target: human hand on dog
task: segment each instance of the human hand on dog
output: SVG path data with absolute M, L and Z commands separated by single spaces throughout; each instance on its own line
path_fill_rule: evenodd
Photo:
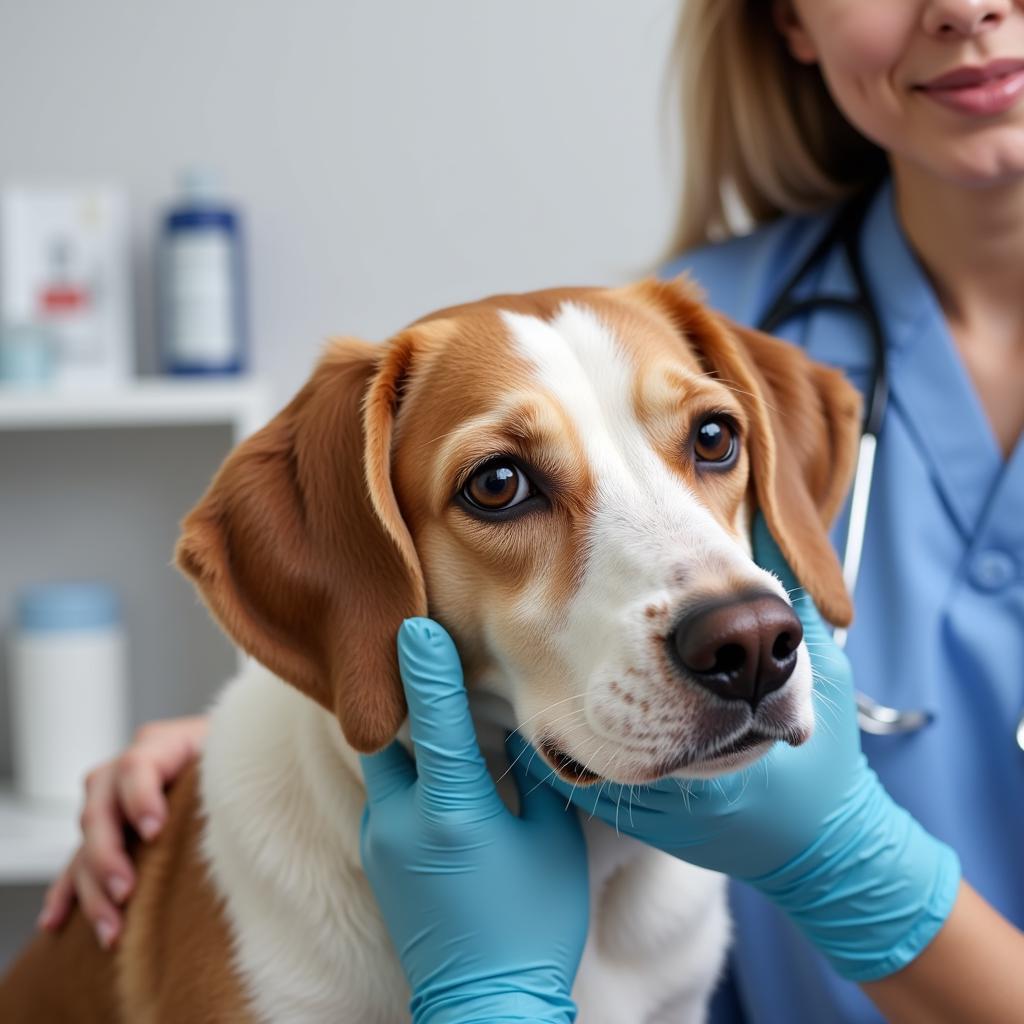
M 861 752 L 851 669 L 810 598 L 802 593 L 794 599 L 814 668 L 815 733 L 800 748 L 777 744 L 762 761 L 740 772 L 708 780 L 664 780 L 647 787 L 625 787 L 606 782 L 596 790 L 561 781 L 520 737 L 513 737 L 514 758 L 584 812 L 599 817 L 612 827 L 684 860 L 749 882 L 778 903 L 847 978 L 864 981 L 889 975 L 912 960 L 938 931 L 954 904 L 960 873 L 956 854 L 929 834 L 888 796 Z M 755 561 L 777 574 L 791 593 L 800 588 L 760 516 L 755 524 Z
M 117 757 L 94 768 L 85 779 L 84 805 L 80 817 L 84 840 L 59 877 L 48 889 L 38 921 L 39 927 L 53 931 L 59 930 L 68 918 L 76 901 L 93 927 L 102 946 L 106 949 L 116 941 L 122 926 L 120 906 L 129 898 L 135 883 L 135 869 L 126 849 L 125 828 L 129 825 L 147 842 L 159 833 L 168 815 L 165 788 L 198 756 L 208 727 L 204 715 L 148 723 L 138 730 L 131 745 Z
M 362 823 L 361 857 L 412 990 L 411 1009 L 415 1023 L 523 1020 L 563 1023 L 576 1019 L 570 992 L 586 939 L 589 905 L 586 850 L 577 818 L 557 793 L 528 779 L 522 766 L 513 768 L 521 799 L 521 815 L 517 817 L 503 805 L 480 752 L 469 710 L 458 654 L 444 629 L 428 619 L 408 619 L 398 637 L 399 664 L 407 698 L 415 761 L 397 741 L 376 755 L 361 758 L 368 799 Z

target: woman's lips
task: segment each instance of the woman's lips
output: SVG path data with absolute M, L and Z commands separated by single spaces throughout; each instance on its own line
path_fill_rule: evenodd
M 1000 60 L 981 67 L 968 67 L 960 68 L 937 77 L 922 85 L 915 87 L 917 91 L 946 107 L 961 113 L 976 115 L 993 115 L 1005 112 L 1013 106 L 1024 92 L 1024 60 Z

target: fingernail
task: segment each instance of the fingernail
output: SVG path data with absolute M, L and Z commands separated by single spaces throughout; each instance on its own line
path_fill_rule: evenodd
M 38 916 L 36 923 L 36 927 L 39 929 L 45 929 L 49 928 L 53 920 L 54 915 L 49 908 L 44 907 Z
M 160 821 L 156 816 L 150 815 L 146 815 L 141 818 L 138 824 L 139 830 L 142 836 L 147 840 L 151 839 L 158 833 L 160 826 Z
M 112 876 L 108 879 L 107 886 L 108 891 L 117 903 L 122 903 L 127 898 L 130 887 L 126 879 L 119 876 Z
M 101 946 L 105 949 L 109 949 L 114 940 L 116 932 L 114 925 L 110 922 L 105 920 L 101 920 L 95 926 L 98 939 Z

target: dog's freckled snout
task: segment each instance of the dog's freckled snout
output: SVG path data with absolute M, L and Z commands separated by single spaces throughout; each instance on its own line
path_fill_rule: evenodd
M 784 685 L 792 673 L 797 661 L 797 649 L 803 637 L 802 625 L 790 606 L 781 598 L 771 594 L 756 594 L 698 608 L 684 617 L 668 637 L 670 652 L 687 677 L 716 695 L 728 700 L 743 700 L 755 708 L 763 697 Z

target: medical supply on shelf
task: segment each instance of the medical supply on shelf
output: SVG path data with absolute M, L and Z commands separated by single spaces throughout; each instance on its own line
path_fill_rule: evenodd
M 177 204 L 165 215 L 160 254 L 160 337 L 163 368 L 170 373 L 193 374 L 239 373 L 245 368 L 247 344 L 241 220 L 238 212 L 220 199 L 214 178 L 204 171 L 192 170 L 182 177 L 182 194 Z
M 92 767 L 117 753 L 127 740 L 126 677 L 126 646 L 117 594 L 108 586 L 97 583 L 62 583 L 26 587 L 16 595 L 16 617 L 9 644 L 10 713 L 16 789 L 26 799 L 73 805 L 80 803 L 84 775 Z
M 19 324 L 0 327 L 0 387 L 29 390 L 47 386 L 54 381 L 56 367 L 56 342 L 51 332 L 44 327 L 33 324 Z
M 52 187 L 41 185 L 5 185 L 0 192 L 0 319 L 6 325 L 44 326 L 52 338 L 52 367 L 48 372 L 62 389 L 113 388 L 125 382 L 132 374 L 134 359 L 129 216 L 127 198 L 119 188 L 105 186 Z

